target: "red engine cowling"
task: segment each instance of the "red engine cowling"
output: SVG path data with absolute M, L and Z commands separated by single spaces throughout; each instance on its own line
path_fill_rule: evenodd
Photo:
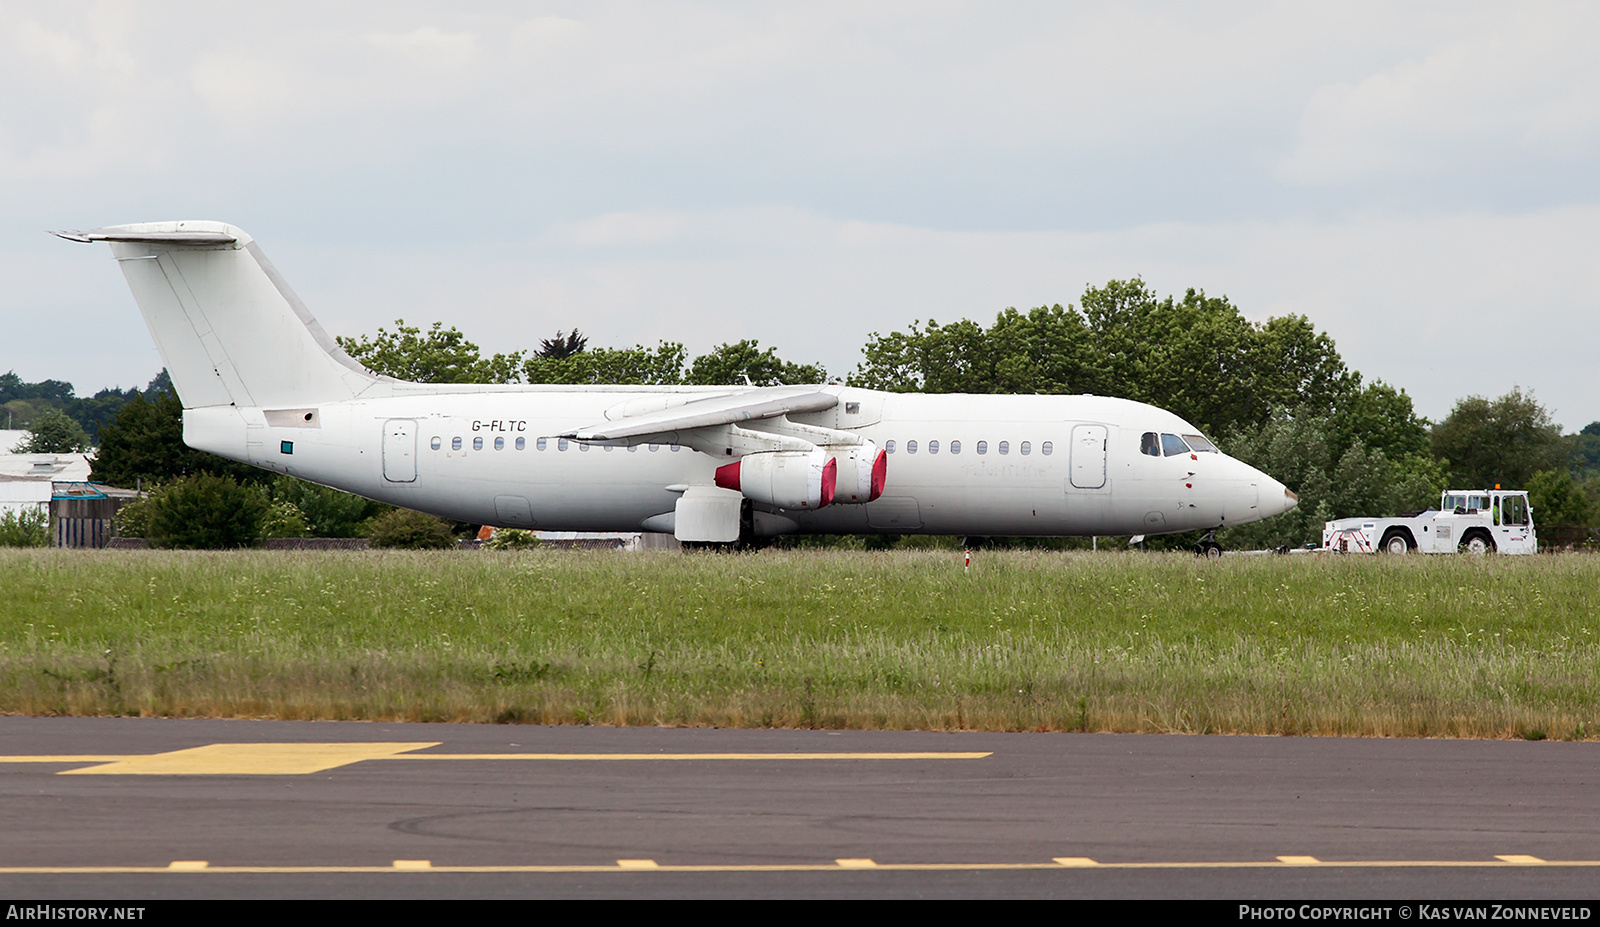
M 878 498 L 884 490 L 886 476 L 887 454 L 869 441 L 858 446 L 841 448 L 833 451 L 831 456 L 837 463 L 837 485 L 834 500 L 836 504 L 864 504 Z
M 811 451 L 766 452 L 747 455 L 735 462 L 718 468 L 715 475 L 715 484 L 720 487 L 739 491 L 747 498 L 783 509 L 816 509 L 826 506 L 835 500 L 838 465 L 828 453 L 819 449 Z

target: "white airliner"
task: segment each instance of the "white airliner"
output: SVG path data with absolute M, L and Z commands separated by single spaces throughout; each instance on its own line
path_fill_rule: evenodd
M 374 374 L 337 347 L 246 232 L 221 222 L 173 221 L 54 233 L 70 240 L 110 242 L 184 407 L 184 441 L 190 447 L 390 503 L 470 523 L 555 530 L 672 532 L 682 541 L 718 543 L 790 533 L 1076 536 L 1146 535 L 1223 528 L 1283 513 L 1297 502 L 1282 483 L 1222 453 L 1179 416 L 1139 402 L 1091 396 L 891 394 L 846 386 L 684 387 L 420 384 Z

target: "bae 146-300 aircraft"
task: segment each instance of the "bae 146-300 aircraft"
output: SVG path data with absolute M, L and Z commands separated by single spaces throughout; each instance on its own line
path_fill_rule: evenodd
M 191 448 L 461 522 L 550 530 L 671 532 L 684 542 L 720 543 L 792 533 L 1044 536 L 1145 535 L 1216 529 L 1258 520 L 1292 509 L 1297 497 L 1276 479 L 1224 454 L 1180 417 L 1144 403 L 1086 395 L 944 395 L 887 393 L 845 386 L 689 387 L 421 384 L 375 374 L 346 354 L 311 315 L 249 235 L 229 224 L 174 220 L 54 234 L 76 241 L 110 243 L 183 404 L 183 439 Z

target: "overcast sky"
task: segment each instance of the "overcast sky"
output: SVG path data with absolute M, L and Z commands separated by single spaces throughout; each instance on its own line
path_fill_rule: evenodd
M 1436 420 L 1462 396 L 1530 389 L 1569 431 L 1600 417 L 1600 4 L 938 3 L 208 3 L 0 3 L 0 371 L 71 380 L 84 396 L 105 385 L 143 385 L 161 364 L 108 250 L 50 239 L 42 231 L 161 219 L 220 219 L 250 231 L 330 332 L 355 336 L 394 322 L 454 324 L 488 351 L 535 347 L 539 339 L 578 325 L 597 346 L 682 340 L 692 354 L 745 337 L 846 375 L 869 333 L 1078 299 L 1087 285 L 1138 276 L 1163 295 L 1192 287 L 1230 298 L 1251 319 L 1302 313 L 1333 337 L 1350 366 L 1403 388 Z

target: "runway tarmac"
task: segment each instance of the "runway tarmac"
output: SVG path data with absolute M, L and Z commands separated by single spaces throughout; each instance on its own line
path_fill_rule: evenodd
M 0 891 L 11 899 L 237 897 L 1049 897 L 1530 899 L 1596 897 L 1600 872 L 1600 744 L 1122 735 L 792 731 L 0 717 Z

